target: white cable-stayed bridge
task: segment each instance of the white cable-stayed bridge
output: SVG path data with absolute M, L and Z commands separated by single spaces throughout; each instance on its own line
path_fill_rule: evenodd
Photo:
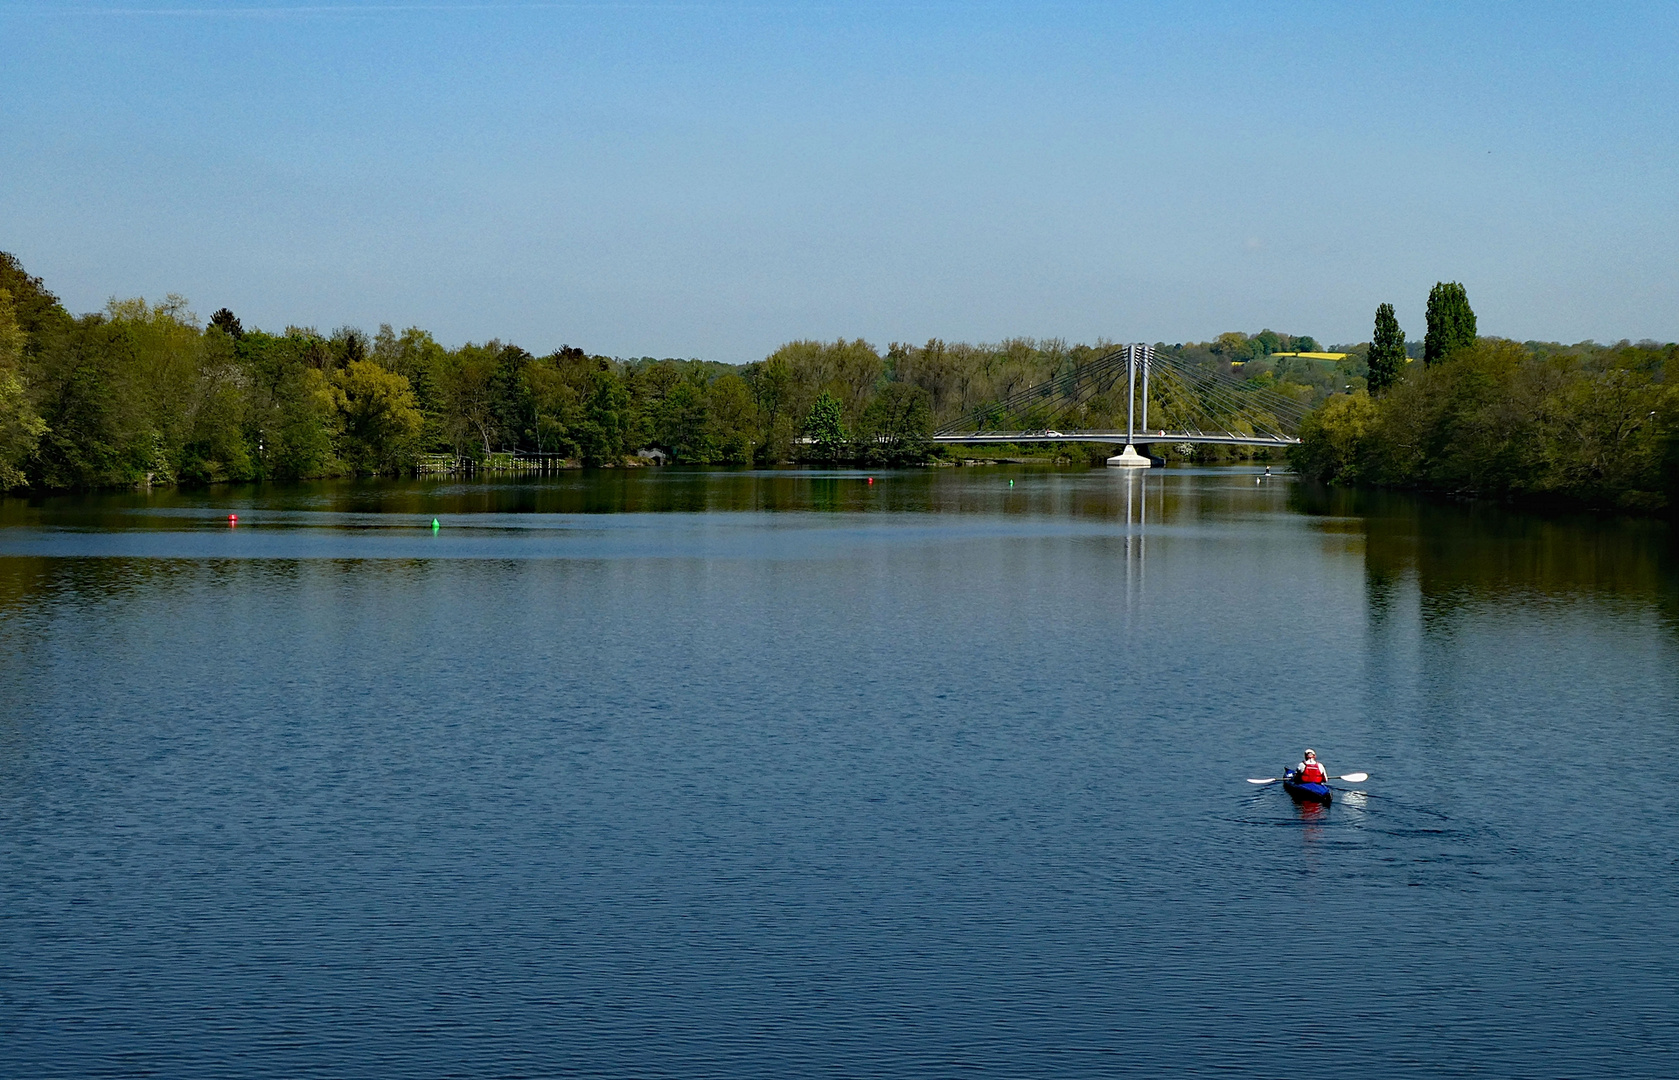
M 932 442 L 953 445 L 990 445 L 1057 442 L 1109 443 L 1125 448 L 1109 461 L 1109 465 L 1147 467 L 1151 462 L 1134 447 L 1156 443 L 1285 447 L 1299 443 L 1299 425 L 1311 407 L 1305 402 L 1254 382 L 1157 353 L 1151 345 L 1137 344 L 1118 347 L 1095 360 L 953 420 L 934 431 Z M 1122 430 L 1112 420 L 1122 408 L 1126 422 Z

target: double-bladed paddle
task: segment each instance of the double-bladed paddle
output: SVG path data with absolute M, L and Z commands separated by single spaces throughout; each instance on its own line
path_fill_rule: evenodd
M 1355 772 L 1338 776 L 1330 777 L 1327 779 L 1345 781 L 1355 783 L 1361 783 L 1369 779 L 1369 774 L 1365 772 Z M 1280 782 L 1281 778 L 1263 778 L 1259 779 L 1249 778 L 1247 782 L 1258 785 L 1262 785 Z

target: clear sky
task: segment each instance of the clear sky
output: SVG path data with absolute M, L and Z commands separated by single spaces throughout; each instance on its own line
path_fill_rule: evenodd
M 1180 341 L 1266 327 L 1332 342 L 1367 340 L 1375 305 L 1393 301 L 1409 336 L 1421 337 L 1426 294 L 1436 279 L 1465 282 L 1483 333 L 1551 340 L 1679 339 L 1679 3 L 685 3 L 229 2 L 183 0 L 65 3 L 0 1 L 0 248 L 14 252 L 76 311 L 99 309 L 109 296 L 186 294 L 201 315 L 228 305 L 251 327 L 422 325 L 449 345 L 499 336 L 541 353 L 564 343 L 610 354 L 753 360 L 795 337 L 991 341 L 1010 336 Z

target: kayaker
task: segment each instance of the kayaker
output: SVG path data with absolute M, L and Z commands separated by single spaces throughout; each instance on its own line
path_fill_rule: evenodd
M 1304 758 L 1297 767 L 1296 776 L 1299 781 L 1304 782 L 1321 784 L 1327 782 L 1327 774 L 1325 770 L 1317 760 L 1314 751 L 1308 748 L 1304 752 Z

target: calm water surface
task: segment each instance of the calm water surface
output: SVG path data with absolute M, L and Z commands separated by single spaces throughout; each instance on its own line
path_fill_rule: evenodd
M 0 504 L 0 1075 L 173 1077 L 1354 1075 L 1679 1076 L 1679 573 L 1663 526 L 1320 496 L 1246 471 L 965 470 L 888 474 L 613 472 L 512 485 L 397 483 L 86 497 Z M 1243 780 L 1273 775 L 1309 744 L 1338 772 L 1373 774 L 1324 812 Z

